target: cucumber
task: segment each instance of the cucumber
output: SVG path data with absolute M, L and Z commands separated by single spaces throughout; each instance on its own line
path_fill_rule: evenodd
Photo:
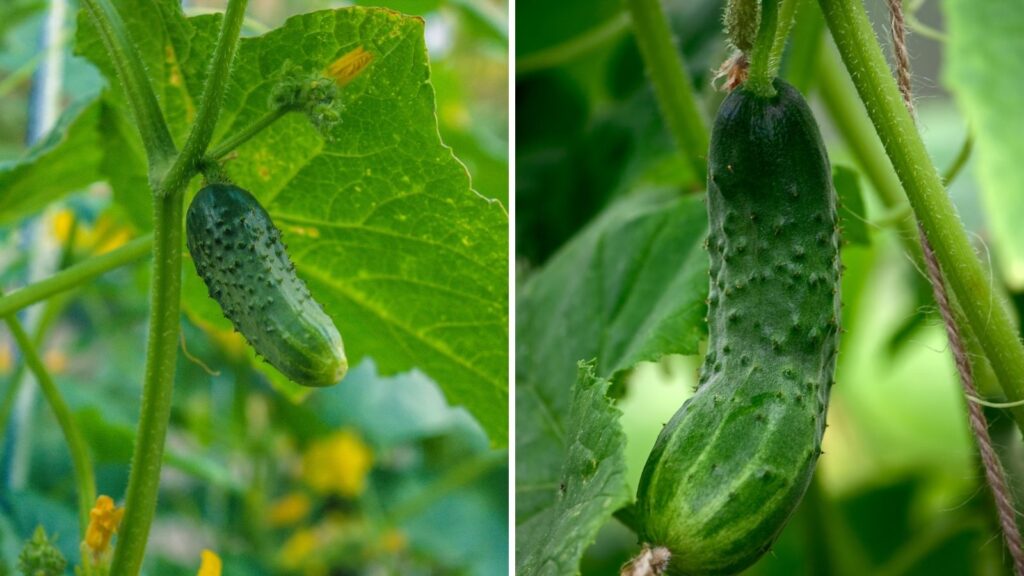
M 840 309 L 840 266 L 836 203 L 829 163 L 819 130 L 806 101 L 793 86 L 775 79 L 776 95 L 765 99 L 741 88 L 729 94 L 719 109 L 712 132 L 708 163 L 708 195 L 710 272 L 708 349 L 699 378 L 698 389 L 662 430 L 644 468 L 638 490 L 637 512 L 640 536 L 650 544 L 667 548 L 671 554 L 668 574 L 733 574 L 751 565 L 770 548 L 807 489 L 819 454 L 838 345 Z
M 342 379 L 348 366 L 341 337 L 333 322 L 313 298 L 305 284 L 296 274 L 278 230 L 267 212 L 250 193 L 234 185 L 217 183 L 204 187 L 191 202 L 186 217 L 186 241 L 197 272 L 226 316 L 260 356 L 291 380 L 301 385 L 319 387 L 333 385 Z

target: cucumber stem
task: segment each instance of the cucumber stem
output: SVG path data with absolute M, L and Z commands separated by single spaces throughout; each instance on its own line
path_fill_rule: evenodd
M 771 74 L 773 78 L 777 75 L 780 67 L 787 40 L 795 22 L 795 15 L 798 4 L 800 0 L 780 0 L 777 17 L 777 24 L 769 57 L 769 61 L 771 68 Z
M 778 69 L 778 61 L 772 62 L 772 53 L 775 42 L 778 17 L 779 0 L 762 0 L 760 22 L 756 40 L 750 54 L 748 76 L 744 87 L 760 97 L 773 97 L 776 92 L 772 84 Z
M 130 471 L 125 503 L 125 513 L 111 567 L 111 574 L 136 576 L 140 571 L 150 528 L 156 507 L 164 445 L 170 414 L 180 323 L 180 308 L 183 195 L 177 193 L 154 198 L 153 266 L 151 282 L 150 318 L 144 383 L 140 415 Z
M 911 117 L 904 105 L 861 0 L 819 0 L 819 4 L 843 60 L 917 217 L 934 249 L 940 265 L 975 335 L 983 348 L 1007 398 L 1014 402 L 1024 399 L 1024 350 L 1007 310 L 972 247 Z M 1010 411 L 1019 428 L 1024 432 L 1024 406 Z
M 183 153 L 174 158 L 172 167 L 153 189 L 154 199 L 153 270 L 151 279 L 150 316 L 145 373 L 139 423 L 127 488 L 123 523 L 111 566 L 111 574 L 135 576 L 140 572 L 150 529 L 156 508 L 166 435 L 170 417 L 180 324 L 182 247 L 183 192 L 198 168 L 215 126 L 238 40 L 247 0 L 229 0 L 200 105 L 200 112 L 191 130 Z M 151 167 L 155 159 L 150 155 Z
M 76 288 L 109 271 L 143 258 L 151 252 L 153 236 L 149 234 L 135 239 L 112 251 L 89 259 L 71 266 L 47 278 L 0 297 L 0 317 L 7 316 L 59 293 Z
M 89 520 L 89 512 L 96 498 L 96 492 L 93 468 L 87 445 L 75 422 L 71 411 L 41 359 L 31 338 L 26 332 L 21 323 L 13 314 L 4 318 L 23 356 L 25 363 L 35 376 L 45 398 L 56 418 L 63 434 L 71 455 L 78 500 L 78 518 L 81 537 L 84 539 Z
M 210 66 L 200 103 L 199 110 L 181 152 L 175 159 L 156 192 L 160 195 L 183 190 L 191 178 L 198 172 L 199 162 L 205 153 L 213 134 L 219 116 L 224 95 L 230 75 L 230 67 L 235 54 L 248 0 L 235 0 L 228 3 L 218 41 Z
M 280 106 L 269 111 L 244 129 L 238 132 L 216 145 L 206 154 L 206 161 L 216 161 L 221 160 L 231 152 L 252 138 L 266 128 L 288 113 L 296 109 L 291 106 Z
M 709 143 L 708 129 L 680 52 L 675 43 L 665 14 L 659 0 L 626 0 L 626 5 L 632 19 L 634 35 L 655 91 L 659 106 L 674 140 L 702 186 L 706 179 L 706 159 Z
M 160 177 L 176 156 L 176 148 L 143 64 L 122 19 L 109 0 L 83 0 L 83 7 L 98 30 L 101 39 L 116 70 L 134 119 L 137 124 L 148 159 L 150 186 L 155 189 Z

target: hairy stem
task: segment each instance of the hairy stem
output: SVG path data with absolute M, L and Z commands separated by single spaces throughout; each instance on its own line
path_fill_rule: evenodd
M 70 452 L 72 461 L 78 498 L 78 513 L 80 533 L 83 538 L 89 521 L 89 512 L 96 497 L 95 479 L 88 448 L 75 422 L 71 411 L 38 354 L 34 343 L 15 316 L 9 315 L 5 319 L 29 369 L 33 372 L 47 402 L 56 417 Z
M 112 251 L 89 259 L 69 267 L 39 282 L 23 287 L 0 298 L 0 317 L 7 316 L 21 309 L 51 297 L 56 294 L 76 288 L 107 272 L 148 256 L 152 247 L 153 239 L 152 235 L 146 235 L 135 239 Z
M 145 68 L 122 20 L 110 0 L 83 0 L 83 7 L 98 30 L 103 43 L 115 67 L 134 119 L 138 126 L 149 162 L 149 178 L 151 187 L 155 188 L 158 181 L 175 156 L 176 148 L 147 75 Z
M 158 194 L 165 194 L 184 189 L 191 177 L 197 173 L 200 161 L 205 153 L 213 134 L 219 116 L 224 95 L 230 74 L 230 69 L 237 46 L 248 0 L 231 0 L 227 6 L 216 49 L 210 67 L 197 115 L 181 152 L 177 157 L 161 184 Z
M 660 108 L 677 145 L 702 184 L 706 178 L 706 157 L 709 144 L 708 129 L 686 70 L 682 57 L 673 40 L 667 19 L 659 0 L 626 0 L 627 8 L 631 16 L 635 38 L 651 79 Z
M 271 110 L 243 130 L 234 134 L 227 139 L 219 143 L 208 152 L 206 158 L 213 161 L 220 160 L 288 113 L 295 109 L 288 106 L 281 106 Z
M 132 459 L 125 505 L 125 514 L 113 560 L 111 574 L 136 576 L 141 567 L 151 523 L 155 512 L 165 437 L 170 415 L 180 318 L 181 259 L 183 198 L 180 192 L 154 199 L 153 265 L 151 282 L 150 313 L 145 374 L 138 428 Z
M 166 434 L 170 416 L 180 319 L 181 262 L 183 191 L 194 174 L 213 132 L 237 43 L 247 0 L 230 0 L 218 40 L 196 122 L 192 127 L 183 153 L 176 157 L 168 174 L 154 190 L 153 272 L 151 282 L 150 315 L 145 376 L 138 427 L 125 503 L 125 515 L 111 567 L 111 574 L 134 576 L 140 571 L 156 507 Z
M 773 76 L 777 74 L 779 67 L 781 63 L 787 40 L 794 24 L 797 7 L 801 0 L 780 0 L 777 17 L 777 24 L 769 57 L 769 62 L 775 62 L 774 67 Z
M 955 180 L 970 158 L 973 148 L 973 137 L 968 128 L 968 132 L 962 145 L 957 155 L 949 167 L 942 173 L 942 180 L 947 187 Z
M 1007 547 L 1014 561 L 1015 570 L 1018 576 L 1024 576 L 1024 544 L 1017 526 L 1013 498 L 1008 488 L 1005 470 L 994 448 L 983 409 L 980 405 L 969 402 L 967 406 L 970 426 L 975 436 L 987 480 L 995 500 L 997 514 Z M 933 248 L 925 232 L 919 225 L 919 231 L 929 278 L 945 327 L 965 395 L 969 399 L 977 394 L 972 367 L 960 328 L 961 318 L 955 318 L 947 293 L 945 278 L 935 256 Z M 910 66 L 901 0 L 888 0 L 894 52 L 897 69 L 898 85 L 908 112 L 914 115 Z
M 938 261 L 970 324 L 971 329 L 984 349 L 1007 397 L 1013 401 L 1024 399 L 1024 350 L 1005 307 L 973 249 L 916 129 L 910 113 L 904 108 L 901 95 L 889 70 L 862 3 L 858 0 L 818 0 L 844 62 L 920 223 L 934 249 Z M 1024 431 L 1024 408 L 1015 408 L 1011 412 L 1020 429 Z
M 780 0 L 763 0 L 761 6 L 760 22 L 757 37 L 750 55 L 750 62 L 745 87 L 752 92 L 762 97 L 774 96 L 775 92 L 772 82 L 777 74 L 779 61 L 772 61 L 773 46 L 775 42 L 778 19 L 778 12 Z

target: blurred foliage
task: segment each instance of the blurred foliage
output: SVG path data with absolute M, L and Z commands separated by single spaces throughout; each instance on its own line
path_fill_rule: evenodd
M 579 495 L 559 476 L 574 460 L 556 441 L 596 428 L 615 429 L 598 410 L 590 421 L 569 425 L 575 365 L 580 360 L 596 360 L 597 376 L 610 377 L 626 445 L 622 450 L 603 450 L 600 466 L 624 466 L 631 495 L 659 431 L 693 390 L 700 361 L 701 316 L 688 317 L 675 307 L 658 308 L 667 294 L 679 302 L 703 301 L 707 282 L 678 283 L 688 272 L 703 271 L 707 257 L 679 239 L 651 266 L 663 272 L 639 278 L 634 269 L 658 254 L 668 235 L 700 235 L 705 225 L 701 195 L 661 121 L 621 4 L 572 0 L 553 8 L 540 2 L 520 2 L 517 23 L 517 353 L 517 546 L 534 541 L 534 514 L 556 509 Z M 927 282 L 906 254 L 891 222 L 911 214 L 885 208 L 814 88 L 819 57 L 829 43 L 814 1 L 801 2 L 795 36 L 783 64 L 783 75 L 805 86 L 833 161 L 844 234 L 843 335 L 824 451 L 813 486 L 770 554 L 745 573 L 753 575 L 833 574 L 842 575 L 1008 574 L 1010 569 L 967 425 L 964 401 Z M 952 163 L 966 137 L 968 120 L 977 139 L 988 137 L 1003 158 L 1023 141 L 1003 111 L 1014 76 L 1003 71 L 1021 66 L 1024 37 L 1011 31 L 1020 12 L 1003 0 L 986 5 L 986 24 L 970 16 L 970 2 L 908 2 L 917 93 L 917 117 L 925 143 L 941 172 Z M 1010 230 L 998 231 L 1022 206 L 1005 170 L 977 174 L 974 167 L 986 165 L 985 150 L 977 149 L 948 191 L 996 279 L 1009 270 L 989 253 L 1009 255 L 1020 249 Z M 713 89 L 710 72 L 729 55 L 721 30 L 722 1 L 663 2 L 707 119 L 712 118 L 724 94 Z M 543 549 L 552 566 L 564 566 L 564 555 L 587 543 L 580 565 L 582 574 L 612 574 L 639 549 L 627 510 L 602 510 L 597 502 L 573 508 L 585 526 L 604 525 L 597 534 L 577 533 Z M 1007 416 L 989 409 L 992 430 L 1018 492 L 1024 492 L 1024 444 Z M 679 204 L 694 203 L 694 212 L 661 210 L 665 233 L 651 236 L 642 207 L 654 186 Z M 941 26 L 940 3 L 949 18 L 949 45 L 916 34 L 920 25 Z M 946 87 L 958 97 L 957 104 L 933 79 L 956 42 L 956 69 L 943 72 Z M 888 23 L 884 3 L 868 3 L 885 49 Z M 997 130 L 987 131 L 974 116 L 1001 119 Z M 622 341 L 644 350 L 646 355 L 622 355 Z M 1018 306 L 1024 299 L 1012 283 L 1004 288 Z M 517 551 L 517 560 L 539 552 L 537 546 Z M 656 327 L 665 325 L 676 339 L 661 338 Z M 621 233 L 606 234 L 609 222 L 620 222 Z M 979 80 L 981 74 L 1000 76 L 992 82 Z M 696 335 L 684 346 L 681 335 Z
M 159 507 L 144 572 L 155 575 L 195 575 L 204 549 L 213 550 L 222 561 L 224 574 L 505 574 L 508 561 L 508 451 L 494 448 L 478 421 L 464 409 L 452 407 L 437 383 L 418 369 L 382 377 L 376 359 L 364 358 L 340 384 L 298 403 L 278 392 L 236 339 L 183 316 L 183 336 Z M 142 160 L 133 127 L 105 102 L 78 111 L 104 87 L 96 69 L 65 43 L 62 106 L 72 130 L 57 129 L 47 141 L 29 148 L 25 140 L 45 1 L 0 2 L 0 183 L 16 182 L 18 194 L 5 196 L 19 203 L 0 207 L 7 225 L 0 228 L 0 286 L 21 286 L 47 245 L 70 241 L 72 263 L 118 247 L 146 227 L 145 178 L 130 168 Z M 91 446 L 100 493 L 120 498 L 126 484 L 137 415 L 147 308 L 148 266 L 142 262 L 110 273 L 44 305 L 48 322 L 39 347 Z M 508 204 L 508 60 L 507 4 L 503 1 L 436 0 L 357 3 L 385 7 L 423 16 L 441 138 L 465 164 L 476 192 Z M 13 571 L 24 544 L 41 525 L 68 562 L 68 575 L 81 558 L 70 459 L 49 408 L 36 401 L 27 412 L 17 414 L 0 446 L 0 572 Z M 252 0 L 243 35 L 261 35 L 296 14 L 340 6 L 329 0 Z M 8 175 L 27 154 L 74 153 L 61 163 L 77 168 L 58 180 L 46 172 Z M 74 126 L 92 122 L 111 137 L 102 156 L 92 140 L 50 151 L 53 138 L 79 138 Z M 8 334 L 0 329 L 0 390 L 7 392 L 20 364 Z M 60 193 L 46 196 L 49 183 L 72 178 L 78 193 L 63 198 L 60 208 L 39 211 Z M 12 472 L 18 465 L 19 444 L 28 446 L 25 483 L 12 487 Z M 187 15 L 223 10 L 224 1 L 185 2 Z M 203 15 L 193 45 L 206 45 L 214 20 Z M 70 2 L 66 32 L 73 31 L 76 2 Z M 111 185 L 93 183 L 102 174 Z

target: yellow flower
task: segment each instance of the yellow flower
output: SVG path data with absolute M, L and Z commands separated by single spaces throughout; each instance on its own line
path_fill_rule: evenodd
M 73 223 L 75 218 L 74 213 L 70 210 L 65 208 L 60 210 L 52 217 L 51 223 L 54 238 L 61 244 L 65 244 L 68 240 L 71 233 Z
M 201 562 L 197 576 L 221 576 L 222 572 L 222 562 L 217 554 L 209 550 L 203 550 L 201 553 Z
M 364 490 L 366 477 L 373 465 L 373 454 L 371 448 L 364 443 L 356 433 L 350 430 L 343 430 L 313 444 L 305 454 L 303 465 L 303 475 L 308 485 L 320 493 L 331 493 L 350 498 L 360 495 Z
M 361 45 L 338 58 L 329 65 L 326 73 L 335 80 L 339 87 L 344 87 L 352 81 L 367 68 L 374 58 L 373 54 L 365 50 Z
M 48 349 L 44 355 L 44 363 L 51 374 L 61 374 L 67 369 L 68 363 L 68 358 L 61 350 L 55 349 Z
M 319 538 L 313 530 L 305 529 L 296 532 L 286 541 L 281 551 L 281 560 L 284 567 L 294 570 L 304 565 L 319 546 Z
M 272 526 L 284 526 L 294 524 L 302 520 L 309 514 L 311 507 L 311 503 L 309 498 L 306 494 L 299 492 L 294 492 L 280 499 L 272 505 L 268 514 L 268 523 Z
M 62 245 L 68 242 L 74 233 L 74 245 L 76 249 L 98 255 L 106 253 L 122 246 L 130 240 L 133 236 L 131 227 L 114 217 L 104 213 L 91 226 L 81 221 L 77 221 L 73 211 L 63 208 L 52 217 L 52 227 L 54 238 L 58 240 Z
M 5 373 L 9 372 L 11 370 L 13 362 L 13 354 L 10 343 L 6 341 L 0 342 L 0 372 Z
M 100 495 L 90 513 L 90 520 L 86 531 L 85 542 L 97 558 L 108 549 L 112 536 L 117 530 L 124 514 L 124 508 L 117 508 L 110 496 Z

